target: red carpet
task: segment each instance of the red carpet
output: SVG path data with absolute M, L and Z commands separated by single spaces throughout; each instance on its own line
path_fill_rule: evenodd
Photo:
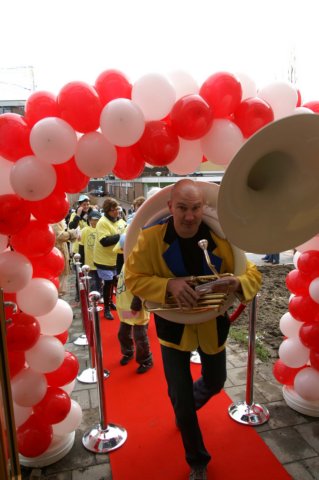
M 112 372 L 106 383 L 107 422 L 124 426 L 128 433 L 127 441 L 118 449 L 110 452 L 110 457 L 113 480 L 142 480 L 146 479 L 159 480 L 184 480 L 188 478 L 189 468 L 185 460 L 180 435 L 175 425 L 173 411 L 169 401 L 161 361 L 159 345 L 156 337 L 154 323 L 151 319 L 149 333 L 155 365 L 149 372 L 141 375 L 136 374 L 137 365 L 134 360 L 126 366 L 120 366 L 119 362 L 121 355 L 117 335 L 119 322 L 115 314 L 116 320 L 112 321 L 101 320 L 104 366 Z M 201 426 L 206 447 L 213 456 L 208 469 L 208 480 L 284 480 L 292 479 L 252 427 L 239 424 L 229 417 L 227 409 L 232 402 L 224 392 L 214 398 L 198 412 Z M 200 365 L 192 366 L 194 376 L 199 375 Z

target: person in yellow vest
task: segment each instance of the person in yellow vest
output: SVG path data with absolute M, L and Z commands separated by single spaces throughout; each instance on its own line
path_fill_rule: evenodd
M 116 199 L 108 197 L 104 200 L 103 207 L 104 214 L 97 223 L 96 228 L 96 237 L 94 246 L 93 259 L 94 263 L 97 268 L 97 272 L 99 276 L 103 281 L 104 318 L 108 320 L 113 320 L 114 318 L 110 310 L 115 310 L 116 307 L 112 300 L 113 293 L 113 289 L 117 281 L 117 270 L 116 266 L 117 254 L 114 250 L 114 247 L 118 242 L 127 225 L 125 221 L 118 217 L 118 203 Z
M 82 193 L 79 197 L 77 206 L 75 212 L 72 212 L 69 222 L 69 229 L 77 229 L 79 233 L 79 238 L 81 232 L 88 224 L 88 216 L 92 209 L 90 205 L 90 200 L 88 196 Z M 70 252 L 72 259 L 75 253 L 79 253 L 79 244 L 78 239 L 70 245 Z M 79 286 L 76 278 L 76 292 L 75 301 L 78 302 L 79 300 Z
M 94 246 L 97 232 L 96 227 L 98 221 L 101 217 L 100 212 L 96 210 L 92 210 L 88 216 L 88 221 L 89 225 L 84 228 L 81 232 L 81 237 L 79 243 L 79 252 L 81 256 L 81 261 L 82 265 L 88 265 L 90 268 L 89 276 L 91 277 L 90 282 L 90 291 L 102 292 L 102 281 L 99 276 L 97 272 L 97 268 L 94 263 L 93 258 Z
M 247 260 L 245 272 L 238 276 L 234 276 L 234 259 L 232 247 L 226 239 L 220 237 L 203 222 L 205 200 L 203 190 L 192 179 L 183 179 L 173 185 L 168 206 L 171 215 L 161 222 L 140 231 L 137 242 L 125 263 L 125 277 L 126 287 L 135 295 L 149 301 L 161 304 L 166 303 L 169 294 L 182 311 L 197 306 L 200 295 L 187 280 L 187 277 L 212 274 L 198 245 L 198 240 L 205 239 L 209 240 L 207 250 L 211 261 L 220 273 L 230 273 L 212 283 L 211 291 L 215 293 L 234 293 L 244 303 L 251 301 L 261 287 L 261 275 L 254 264 Z M 176 423 L 180 431 L 185 451 L 186 460 L 190 467 L 189 480 L 207 480 L 207 465 L 212 457 L 205 447 L 196 412 L 214 395 L 221 391 L 226 379 L 226 342 L 230 325 L 228 313 L 216 317 L 212 312 L 212 318 L 198 324 L 176 323 L 154 314 L 157 333 L 161 346 L 162 359 L 170 398 L 174 410 Z M 196 348 L 200 356 L 202 366 L 200 378 L 193 382 L 190 367 L 190 355 Z

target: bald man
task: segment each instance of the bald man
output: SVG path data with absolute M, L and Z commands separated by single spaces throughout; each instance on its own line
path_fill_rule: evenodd
M 231 246 L 228 241 L 217 236 L 203 221 L 203 215 L 205 200 L 197 182 L 190 179 L 182 179 L 172 187 L 168 207 L 171 215 L 162 222 L 141 231 L 136 245 L 126 261 L 126 286 L 133 294 L 151 302 L 166 303 L 167 295 L 172 295 L 181 309 L 195 307 L 200 296 L 183 277 L 205 275 L 212 275 L 202 251 L 198 246 L 198 240 L 208 239 L 208 250 L 211 261 L 220 273 L 234 273 L 234 260 Z M 175 323 L 154 314 L 157 333 L 161 347 L 162 359 L 170 398 L 175 414 L 176 422 L 181 434 L 187 462 L 191 468 L 189 480 L 207 480 L 207 465 L 211 457 L 204 444 L 196 411 L 223 388 L 226 378 L 226 356 L 225 345 L 229 329 L 229 318 L 227 313 L 202 323 L 194 325 Z M 234 292 L 244 303 L 252 300 L 260 288 L 261 282 L 261 275 L 253 264 L 247 260 L 245 273 L 237 277 L 232 275 L 226 276 L 221 284 L 217 283 L 212 291 Z M 202 367 L 202 376 L 193 383 L 190 367 L 190 353 L 197 349 L 200 356 Z

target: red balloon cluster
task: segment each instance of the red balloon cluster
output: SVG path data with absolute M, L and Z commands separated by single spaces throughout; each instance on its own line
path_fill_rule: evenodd
M 297 268 L 289 272 L 286 278 L 286 286 L 292 294 L 288 306 L 289 312 L 283 316 L 284 321 L 281 328 L 285 335 L 285 339 L 279 349 L 279 358 L 274 365 L 273 372 L 276 379 L 281 383 L 288 386 L 292 386 L 299 395 L 306 400 L 319 400 L 319 283 L 319 250 L 308 250 L 300 254 L 296 261 Z

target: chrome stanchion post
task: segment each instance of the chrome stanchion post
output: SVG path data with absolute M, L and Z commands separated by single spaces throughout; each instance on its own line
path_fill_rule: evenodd
M 91 277 L 89 275 L 90 267 L 87 265 L 83 265 L 81 270 L 84 275 L 79 279 L 80 291 L 80 297 L 82 312 L 83 323 L 86 333 L 86 337 L 88 341 L 89 352 L 89 362 L 88 360 L 89 367 L 80 372 L 81 373 L 77 376 L 77 380 L 82 383 L 88 384 L 92 384 L 97 382 L 97 374 L 94 362 L 93 347 L 93 320 L 92 309 L 88 308 L 89 303 L 89 299 L 90 281 Z M 104 370 L 104 378 L 108 378 L 110 374 L 109 370 Z
M 255 357 L 256 329 L 257 307 L 257 296 L 255 296 L 250 305 L 249 320 L 249 334 L 248 353 L 247 370 L 246 393 L 246 401 L 241 401 L 230 405 L 228 412 L 231 418 L 236 421 L 243 424 L 255 426 L 260 425 L 268 421 L 270 416 L 268 409 L 264 406 L 254 403 L 253 398 L 254 365 Z
M 80 269 L 81 264 L 80 259 L 81 257 L 79 253 L 75 253 L 73 259 L 74 257 L 74 262 L 76 274 L 76 282 L 78 291 L 80 297 L 80 285 L 81 267 Z M 85 333 L 83 333 L 73 342 L 75 345 L 82 346 L 86 346 L 88 345 L 88 341 Z M 82 317 L 82 326 L 83 324 L 83 315 Z M 84 327 L 83 325 L 83 329 L 84 331 Z
M 95 360 L 98 382 L 97 384 L 98 388 L 100 423 L 94 426 L 83 435 L 82 442 L 85 448 L 95 453 L 105 453 L 117 449 L 126 441 L 127 435 L 127 431 L 121 426 L 108 423 L 107 418 L 104 377 L 103 364 L 103 355 L 101 341 L 100 323 L 98 302 L 100 298 L 99 292 L 92 291 L 89 295 L 89 299 L 92 306 L 91 309 L 93 313 L 94 322 L 93 323 L 93 331 L 95 351 Z

